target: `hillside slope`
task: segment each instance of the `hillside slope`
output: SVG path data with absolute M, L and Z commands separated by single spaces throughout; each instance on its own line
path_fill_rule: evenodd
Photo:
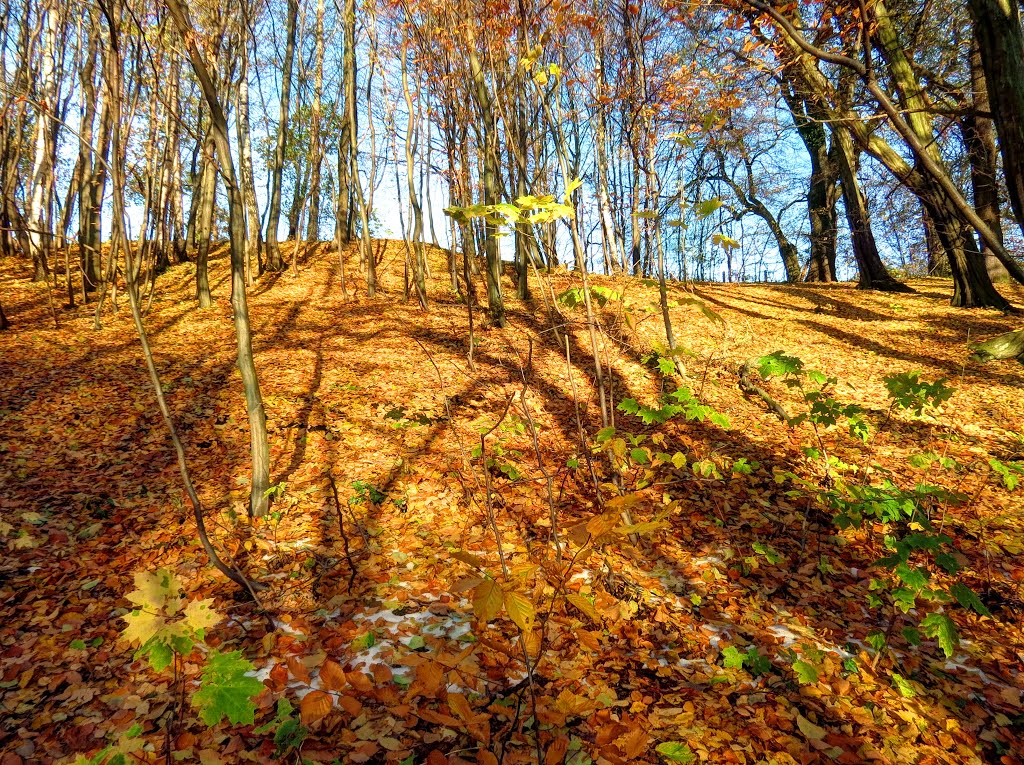
M 137 761 L 266 762 L 305 759 L 316 762 L 537 762 L 675 762 L 1018 762 L 1024 743 L 1023 502 L 1000 483 L 989 462 L 1024 460 L 1023 366 L 968 362 L 966 343 L 1016 328 L 1017 320 L 997 313 L 951 309 L 944 280 L 915 280 L 913 296 L 863 293 L 848 285 L 674 285 L 673 322 L 693 400 L 727 416 L 729 424 L 677 414 L 659 424 L 613 409 L 617 433 L 604 432 L 594 386 L 590 339 L 581 309 L 564 309 L 566 335 L 551 331 L 550 298 L 578 286 L 572 272 L 556 272 L 531 303 L 509 302 L 509 327 L 479 329 L 470 370 L 467 308 L 447 284 L 443 252 L 431 253 L 430 312 L 402 302 L 402 247 L 379 242 L 383 295 L 371 302 L 362 290 L 354 248 L 347 251 L 348 301 L 341 297 L 336 254 L 323 244 L 287 273 L 262 277 L 250 299 L 256 355 L 268 416 L 276 493 L 271 517 L 250 525 L 245 519 L 248 435 L 234 352 L 224 252 L 212 260 L 215 308 L 196 310 L 190 264 L 161 275 L 145 324 L 218 549 L 263 588 L 255 605 L 206 565 L 125 303 L 94 331 L 91 306 L 51 314 L 44 289 L 0 263 L 0 293 L 13 330 L 0 334 L 0 543 L 0 763 L 53 762 L 119 742 L 136 722 L 143 727 Z M 226 620 L 209 630 L 209 645 L 243 652 L 267 689 L 257 698 L 256 725 L 204 726 L 186 700 L 198 676 L 198 653 L 182 664 L 186 684 L 151 669 L 120 636 L 135 571 L 175 571 L 189 598 L 210 598 Z M 942 593 L 959 581 L 977 593 L 987 617 L 921 596 L 910 614 L 869 603 L 909 583 L 871 564 L 887 553 L 883 538 L 922 529 L 876 518 L 840 534 L 823 491 L 886 481 L 906 491 L 927 482 L 964 496 L 920 495 L 936 535 L 949 535 L 961 573 L 951 577 L 929 558 L 910 561 Z M 600 342 L 613 405 L 627 398 L 656 410 L 681 381 L 661 375 L 650 355 L 664 343 L 656 288 L 633 279 L 593 277 L 603 300 Z M 740 364 L 779 350 L 837 380 L 826 389 L 837 402 L 861 407 L 867 442 L 824 424 L 788 427 L 737 384 Z M 890 405 L 883 377 L 913 371 L 956 389 L 950 401 L 917 417 Z M 949 614 L 963 641 L 948 656 L 921 620 L 930 613 Z M 273 737 L 280 698 L 288 698 L 308 730 L 303 738 Z M 793 416 L 808 408 L 799 388 L 757 380 Z M 891 639 L 881 656 L 870 645 L 878 633 Z M 1024 289 L 1007 288 L 1011 301 L 1024 305 Z M 622 509 L 640 526 L 621 528 Z M 947 467 L 913 456 L 930 452 Z

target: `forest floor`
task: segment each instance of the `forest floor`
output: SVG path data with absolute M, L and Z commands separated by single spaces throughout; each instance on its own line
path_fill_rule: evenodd
M 1021 763 L 1024 750 L 1024 491 L 1008 492 L 988 463 L 1024 460 L 1024 367 L 1014 362 L 970 362 L 966 343 L 1016 328 L 1020 318 L 950 308 L 948 280 L 914 280 L 909 296 L 861 292 L 848 285 L 672 285 L 673 318 L 689 387 L 699 401 L 728 416 L 728 427 L 679 415 L 659 424 L 613 410 L 621 443 L 593 444 L 602 424 L 583 309 L 567 310 L 569 349 L 552 334 L 540 284 L 535 304 L 509 300 L 509 327 L 480 329 L 470 370 L 466 307 L 449 286 L 442 253 L 431 254 L 430 311 L 402 301 L 402 247 L 378 242 L 384 295 L 368 301 L 351 249 L 346 269 L 354 299 L 342 300 L 337 258 L 326 244 L 311 250 L 296 269 L 258 280 L 250 304 L 277 490 L 269 517 L 247 521 L 248 427 L 235 356 L 224 252 L 212 259 L 213 309 L 195 308 L 192 264 L 160 275 L 145 326 L 217 549 L 261 588 L 257 605 L 208 565 L 149 382 L 125 297 L 93 327 L 94 304 L 52 312 L 46 290 L 9 262 L 0 264 L 0 299 L 13 326 L 0 341 L 0 765 L 67 761 L 114 746 L 131 762 L 574 763 Z M 157 673 L 122 636 L 136 573 L 173 571 L 189 599 L 209 598 L 224 620 L 207 630 L 207 646 L 240 651 L 262 683 L 253 724 L 204 725 L 189 700 L 200 678 L 201 650 Z M 920 483 L 943 485 L 962 499 L 933 495 L 932 528 L 954 540 L 958 581 L 924 560 L 928 587 L 970 586 L 990 616 L 922 598 L 905 616 L 888 605 L 892 575 L 879 565 L 885 536 L 923 530 L 869 518 L 863 527 L 838 531 L 821 490 L 847 485 L 881 485 L 886 478 L 908 491 Z M 601 337 L 614 404 L 628 397 L 652 406 L 676 385 L 645 360 L 663 336 L 655 286 L 631 279 L 594 277 L 606 334 Z M 787 426 L 738 387 L 737 367 L 747 359 L 782 350 L 838 381 L 828 389 L 836 400 L 861 406 L 869 429 L 866 443 L 835 427 Z M 948 402 L 919 416 L 890 407 L 883 376 L 917 370 L 927 382 L 945 377 L 955 392 Z M 953 618 L 961 638 L 948 658 L 931 631 L 912 632 L 932 612 Z M 801 392 L 774 379 L 760 384 L 792 414 L 802 411 Z M 574 273 L 557 269 L 550 277 L 556 295 L 575 286 Z M 943 467 L 912 456 L 928 452 L 957 460 Z M 804 447 L 823 448 L 840 462 L 828 467 Z M 490 468 L 479 457 L 480 433 L 500 424 L 486 439 Z M 625 508 L 639 525 L 623 529 L 616 519 Z M 891 639 L 881 655 L 870 644 L 880 632 Z M 1024 306 L 1024 290 L 1003 287 L 1013 303 Z

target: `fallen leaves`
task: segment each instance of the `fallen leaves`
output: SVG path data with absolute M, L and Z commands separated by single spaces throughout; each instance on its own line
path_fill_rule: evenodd
M 249 528 L 235 502 L 246 494 L 247 418 L 234 386 L 232 334 L 227 314 L 192 310 L 190 281 L 177 266 L 160 279 L 149 321 L 170 399 L 218 544 L 268 588 L 259 594 L 275 624 L 248 603 L 233 602 L 228 586 L 206 569 L 144 377 L 138 374 L 133 328 L 123 314 L 104 316 L 105 331 L 92 332 L 87 312 L 69 315 L 62 331 L 51 330 L 33 295 L 4 275 L 4 308 L 30 330 L 0 335 L 6 372 L 0 379 L 1 544 L 7 552 L 0 573 L 0 745 L 23 762 L 53 763 L 77 751 L 97 751 L 140 721 L 155 752 L 177 689 L 134 659 L 117 626 L 140 644 L 179 619 L 214 651 L 217 673 L 256 697 L 249 707 L 198 690 L 196 710 L 181 713 L 171 747 L 186 760 L 236 764 L 257 744 L 264 759 L 278 757 L 272 735 L 253 736 L 252 725 L 272 722 L 276 699 L 292 699 L 296 723 L 310 729 L 302 754 L 315 761 L 481 763 L 536 761 L 523 645 L 534 665 L 544 765 L 566 762 L 906 762 L 1012 758 L 1020 744 L 1023 640 L 1016 624 L 1024 575 L 1017 540 L 1024 528 L 1011 496 L 986 490 L 967 513 L 946 509 L 947 526 L 966 538 L 964 564 L 992 573 L 978 597 L 993 616 L 956 625 L 973 643 L 947 659 L 949 624 L 927 621 L 923 654 L 900 653 L 874 673 L 862 637 L 882 626 L 862 609 L 877 555 L 867 535 L 842 537 L 792 484 L 776 484 L 770 466 L 800 469 L 801 441 L 740 395 L 724 366 L 709 360 L 702 399 L 731 415 L 728 433 L 692 424 L 644 429 L 615 447 L 676 472 L 670 485 L 620 488 L 603 473 L 603 512 L 579 446 L 563 348 L 545 346 L 527 315 L 510 311 L 510 330 L 484 332 L 475 379 L 464 376 L 465 306 L 443 295 L 429 316 L 391 300 L 341 302 L 333 280 L 334 259 L 313 257 L 302 270 L 252 298 L 258 362 L 264 373 L 276 479 L 286 484 L 270 518 Z M 728 337 L 710 334 L 695 320 L 679 340 L 698 355 L 741 359 L 784 347 L 840 378 L 865 410 L 885 412 L 880 378 L 895 366 L 923 368 L 928 378 L 961 376 L 948 428 L 898 420 L 877 434 L 870 461 L 858 445 L 835 452 L 845 461 L 917 482 L 923 476 L 904 465 L 911 451 L 941 451 L 962 461 L 1013 457 L 1021 378 L 1014 370 L 962 373 L 961 337 L 972 322 L 1006 322 L 955 313 L 937 299 L 909 295 L 897 317 L 880 296 L 841 287 L 742 286 L 697 287 L 726 323 Z M 472 492 L 475 464 L 458 446 L 477 419 L 493 424 L 509 394 L 522 388 L 515 370 L 535 338 L 531 403 L 544 459 L 553 474 L 565 558 L 555 566 L 545 478 L 535 470 L 531 438 L 513 428 L 496 434 L 523 479 L 494 474 L 494 505 L 511 576 L 502 574 L 492 533 Z M 609 350 L 618 395 L 656 402 L 661 383 L 629 355 Z M 694 478 L 688 466 L 724 456 L 766 464 L 746 475 Z M 737 660 L 750 646 L 769 663 L 756 674 Z M 581 402 L 594 393 L 583 368 L 573 375 Z M 410 334 L 414 328 L 441 370 L 445 388 Z M 836 310 L 807 317 L 825 292 Z M 198 655 L 184 664 L 190 684 L 200 678 Z M 632 338 L 642 349 L 662 338 L 653 332 Z M 582 416 L 590 433 L 597 431 L 593 405 Z

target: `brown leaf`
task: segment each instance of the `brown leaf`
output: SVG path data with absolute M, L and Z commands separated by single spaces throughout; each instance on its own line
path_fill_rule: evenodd
M 545 752 L 544 761 L 545 765 L 559 765 L 564 762 L 569 743 L 568 736 L 561 735 L 550 744 Z
M 447 702 L 449 707 L 455 716 L 466 722 L 472 721 L 474 717 L 473 711 L 464 694 L 458 693 L 449 693 L 447 697 Z
M 310 684 L 312 679 L 309 668 L 300 661 L 292 656 L 287 659 L 287 666 L 292 676 L 306 684 Z
M 333 706 L 333 701 L 331 695 L 323 691 L 315 690 L 307 694 L 300 703 L 300 718 L 302 723 L 307 726 L 325 717 L 331 710 Z
M 345 673 L 340 664 L 332 660 L 326 659 L 320 669 L 319 676 L 322 687 L 328 691 L 341 691 L 347 683 Z

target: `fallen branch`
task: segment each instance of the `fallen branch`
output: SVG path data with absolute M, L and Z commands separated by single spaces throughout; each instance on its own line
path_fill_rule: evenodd
M 753 374 L 754 370 L 752 360 L 748 360 L 739 367 L 738 373 L 740 390 L 747 396 L 755 396 L 761 399 L 767 406 L 782 422 L 789 424 L 791 418 L 779 402 L 778 402 L 754 381 Z

